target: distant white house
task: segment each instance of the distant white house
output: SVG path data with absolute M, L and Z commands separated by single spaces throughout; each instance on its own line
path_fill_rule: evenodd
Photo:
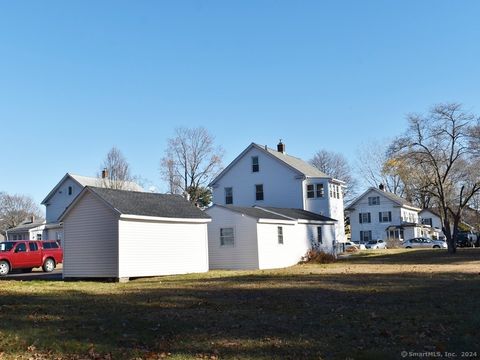
M 443 238 L 445 237 L 442 230 L 443 226 L 442 223 L 441 218 L 435 210 L 429 209 L 422 209 L 419 213 L 420 220 L 422 224 L 430 227 L 429 237 L 433 239 Z
M 277 208 L 271 207 L 241 207 L 229 205 L 214 205 L 206 210 L 213 221 L 208 225 L 209 253 L 209 263 L 210 269 L 265 269 L 285 267 L 297 264 L 310 248 L 316 247 L 326 252 L 333 253 L 335 244 L 335 227 L 336 221 L 321 215 L 300 209 Z
M 83 176 L 67 173 L 51 191 L 41 203 L 46 206 L 46 222 L 42 237 L 43 239 L 58 240 L 63 240 L 63 228 L 61 223 L 58 218 L 81 192 L 85 186 L 104 187 L 109 184 L 108 175 L 104 170 L 101 178 Z M 125 182 L 125 190 L 140 191 L 144 190 L 139 185 L 134 182 Z
M 120 281 L 128 278 L 150 276 L 204 272 L 208 271 L 208 253 L 207 224 L 210 220 L 209 216 L 179 195 L 169 195 L 91 187 L 86 186 L 60 218 L 64 226 L 64 255 L 63 278 L 114 278 Z
M 213 203 L 220 205 L 231 205 L 243 207 L 257 206 L 262 207 L 295 208 L 315 213 L 336 220 L 334 238 L 338 241 L 345 241 L 343 193 L 344 182 L 327 175 L 308 163 L 296 157 L 286 154 L 285 145 L 280 141 L 276 150 L 267 147 L 252 143 L 223 170 L 209 185 L 213 190 Z
M 35 217 L 31 217 L 31 218 L 23 222 L 15 228 L 8 229 L 6 232 L 6 241 L 27 240 L 42 240 L 44 235 L 45 229 L 45 220 L 41 219 L 36 219 Z
M 421 209 L 411 204 L 404 199 L 392 193 L 387 191 L 381 185 L 381 188 L 370 188 L 351 203 L 346 210 L 349 215 L 351 231 L 351 239 L 354 241 L 360 241 L 364 242 L 375 239 L 395 239 L 402 240 L 425 236 L 432 237 L 435 230 L 431 225 L 423 224 L 420 220 L 419 213 Z

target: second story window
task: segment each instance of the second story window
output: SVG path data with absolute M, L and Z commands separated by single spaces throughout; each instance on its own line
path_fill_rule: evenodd
M 422 220 L 422 224 L 425 225 L 433 226 L 432 218 L 423 218 Z
M 380 205 L 380 198 L 379 196 L 375 196 L 373 197 L 368 197 L 368 204 L 371 205 Z
M 389 211 L 385 211 L 383 212 L 379 212 L 379 222 L 391 222 L 392 218 L 391 212 Z
M 252 172 L 259 172 L 259 161 L 258 156 L 253 156 L 252 159 Z
M 233 204 L 233 188 L 231 187 L 226 187 L 225 190 L 225 204 Z
M 359 223 L 371 223 L 371 214 L 369 213 L 359 213 Z
M 320 198 L 324 197 L 324 185 L 320 183 L 316 183 L 318 184 L 308 184 L 306 188 L 307 191 L 306 192 L 307 198 Z
M 256 200 L 259 201 L 264 200 L 264 195 L 263 184 L 257 184 L 256 186 L 255 184 L 256 194 Z

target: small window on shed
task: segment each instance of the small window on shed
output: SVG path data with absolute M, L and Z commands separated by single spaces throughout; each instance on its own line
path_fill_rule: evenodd
M 317 229 L 317 241 L 319 244 L 323 244 L 323 237 L 322 226 L 318 226 Z
M 277 232 L 278 244 L 284 244 L 283 232 L 283 228 L 282 226 L 278 226 L 277 228 Z

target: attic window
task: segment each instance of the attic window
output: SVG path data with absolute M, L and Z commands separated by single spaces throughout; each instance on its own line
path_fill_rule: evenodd
M 380 205 L 380 198 L 379 196 L 375 196 L 373 197 L 368 197 L 368 204 L 371 205 Z
M 252 159 L 252 172 L 259 172 L 259 161 L 258 156 L 253 156 Z
M 68 189 L 68 195 L 72 195 L 73 191 L 73 190 L 72 186 L 69 186 Z
M 226 187 L 225 190 L 225 204 L 233 204 L 233 188 L 231 187 Z

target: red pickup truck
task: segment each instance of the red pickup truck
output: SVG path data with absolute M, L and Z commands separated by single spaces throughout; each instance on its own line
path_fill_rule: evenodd
M 6 242 L 0 242 L 0 276 L 6 275 L 12 270 L 17 269 L 21 269 L 25 272 L 29 272 L 36 267 L 42 267 L 45 272 L 50 272 L 54 270 L 57 264 L 62 263 L 63 259 L 63 250 L 56 241 L 8 241 Z

